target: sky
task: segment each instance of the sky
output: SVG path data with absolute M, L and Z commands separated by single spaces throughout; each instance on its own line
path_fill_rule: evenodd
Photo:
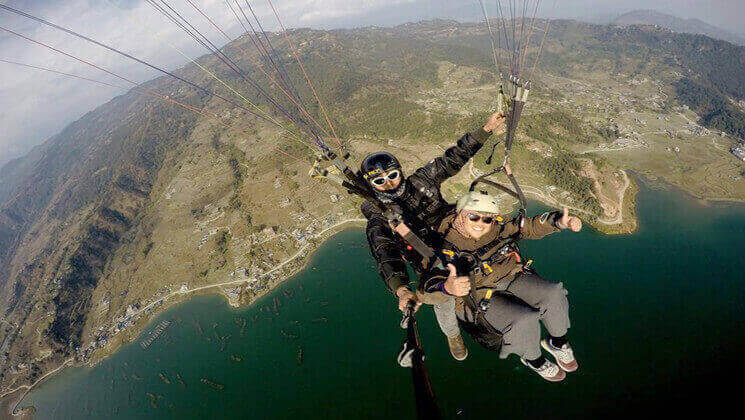
M 0 165 L 27 152 L 91 110 L 129 89 L 131 85 L 67 57 L 0 30 L 0 59 L 44 67 L 121 86 L 126 89 L 113 88 L 0 61 Z M 4 4 L 76 31 L 167 69 L 180 67 L 190 60 L 207 53 L 144 0 L 0 0 Z M 287 27 L 344 28 L 372 25 L 389 26 L 411 21 L 439 18 L 477 20 L 480 15 L 477 0 L 272 0 Z M 685 18 L 695 17 L 733 32 L 745 35 L 741 23 L 745 14 L 745 0 L 542 0 L 541 16 L 602 20 L 634 9 L 654 9 Z M 0 9 L 0 26 L 85 59 L 140 83 L 157 76 L 156 72 L 103 49 Z M 219 46 L 227 42 L 188 2 L 196 4 L 234 39 L 244 32 L 225 2 L 240 1 L 244 4 L 246 0 L 166 0 Z M 278 25 L 265 0 L 250 0 L 266 29 L 277 30 Z M 495 1 L 485 0 L 493 8 Z

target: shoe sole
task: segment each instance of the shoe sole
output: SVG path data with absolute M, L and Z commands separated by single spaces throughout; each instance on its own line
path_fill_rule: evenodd
M 468 356 L 468 352 L 467 349 L 465 355 L 461 358 L 456 357 L 456 355 L 454 355 L 451 351 L 451 356 L 457 361 L 464 361 Z
M 559 376 L 552 378 L 548 378 L 541 376 L 541 377 L 550 382 L 559 382 L 563 381 L 566 377 L 566 372 L 562 370 L 560 370 L 561 374 L 560 372 Z
M 566 372 L 560 368 L 560 370 L 558 376 L 550 378 L 544 376 L 539 374 L 540 377 L 545 380 L 552 383 L 559 382 L 563 381 L 566 377 Z M 522 363 L 529 369 L 537 373 L 538 375 L 538 372 L 530 366 L 529 365 L 528 363 L 521 360 Z
M 564 371 L 569 373 L 577 371 L 578 367 L 578 366 L 574 368 L 567 368 L 558 358 L 554 353 L 548 344 L 546 340 L 541 340 L 541 347 L 551 354 L 554 358 L 558 366 Z

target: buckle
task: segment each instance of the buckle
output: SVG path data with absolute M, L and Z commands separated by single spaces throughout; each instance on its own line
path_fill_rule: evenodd
M 482 263 L 482 268 L 483 266 L 484 270 L 487 274 L 491 274 L 494 271 L 490 265 L 489 265 L 486 261 Z
M 487 311 L 490 305 L 490 300 L 492 296 L 493 292 L 493 290 L 492 289 L 488 289 L 485 296 L 479 303 L 479 307 L 480 311 L 484 312 Z

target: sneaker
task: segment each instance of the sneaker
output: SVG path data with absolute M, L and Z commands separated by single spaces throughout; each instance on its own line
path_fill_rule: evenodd
M 566 372 L 562 370 L 559 366 L 547 359 L 545 361 L 540 367 L 536 368 L 531 365 L 528 361 L 523 358 L 520 358 L 521 362 L 528 367 L 540 375 L 544 379 L 550 382 L 558 382 L 563 380 L 566 376 Z
M 453 338 L 447 337 L 450 352 L 453 358 L 458 361 L 462 361 L 466 359 L 468 355 L 468 351 L 466 346 L 460 334 Z
M 566 343 L 560 348 L 554 347 L 547 338 L 546 339 L 541 340 L 541 346 L 554 357 L 558 365 L 566 372 L 575 372 L 578 368 L 578 364 L 574 356 L 573 351 L 570 345 Z

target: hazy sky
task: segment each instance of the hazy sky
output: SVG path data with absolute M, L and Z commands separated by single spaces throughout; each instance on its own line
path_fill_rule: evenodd
M 189 61 L 168 44 L 178 48 L 191 57 L 198 57 L 206 52 L 143 0 L 0 0 L 0 4 L 5 4 L 74 30 L 165 68 L 175 68 Z M 0 165 L 40 143 L 92 109 L 125 91 L 0 62 Z M 479 18 L 479 11 L 476 0 L 272 0 L 286 25 L 325 28 L 350 27 L 369 25 L 389 25 L 438 17 L 471 20 Z M 696 17 L 734 32 L 744 33 L 741 24 L 745 17 L 745 0 L 542 0 L 542 15 L 589 18 L 604 17 L 640 8 L 655 9 L 682 17 Z M 80 40 L 5 11 L 0 11 L 0 26 L 17 32 L 85 59 L 137 81 L 144 81 L 157 75 L 154 71 Z M 31 64 L 121 85 L 125 83 L 94 69 L 0 30 L 0 59 Z M 201 8 L 235 39 L 243 30 L 223 0 L 189 0 Z M 168 0 L 169 4 L 178 10 L 219 46 L 227 41 L 184 0 Z M 268 29 L 277 29 L 276 22 L 265 0 L 250 0 Z M 493 7 L 495 0 L 485 0 Z

